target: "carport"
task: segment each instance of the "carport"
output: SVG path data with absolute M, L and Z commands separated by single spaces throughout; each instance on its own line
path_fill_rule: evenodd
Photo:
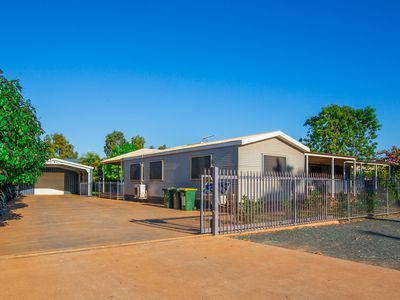
M 92 177 L 93 167 L 80 164 L 72 161 L 54 158 L 48 160 L 46 163 L 46 168 L 40 177 L 39 177 L 34 185 L 28 185 L 20 186 L 21 193 L 27 195 L 57 195 L 70 194 L 91 195 L 92 191 Z

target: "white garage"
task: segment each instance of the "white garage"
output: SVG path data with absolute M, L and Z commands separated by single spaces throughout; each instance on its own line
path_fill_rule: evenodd
M 22 194 L 49 195 L 77 194 L 84 195 L 91 195 L 92 189 L 92 179 L 93 167 L 80 164 L 72 161 L 54 158 L 46 161 L 46 168 L 41 176 L 39 177 L 34 185 L 28 185 L 20 186 L 20 190 Z

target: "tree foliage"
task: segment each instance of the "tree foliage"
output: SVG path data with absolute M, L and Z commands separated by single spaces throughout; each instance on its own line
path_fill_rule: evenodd
M 145 142 L 145 138 L 143 136 L 137 135 L 133 137 L 132 136 L 131 143 L 131 144 L 135 146 L 137 149 L 141 149 L 144 148 Z
M 379 159 L 390 164 L 391 164 L 392 168 L 393 174 L 396 178 L 400 178 L 400 148 L 396 146 L 393 146 L 389 149 L 381 151 L 378 153 Z
M 390 163 L 394 165 L 400 165 L 400 148 L 396 146 L 392 146 L 390 149 L 381 151 L 377 154 L 380 156 L 380 159 L 386 162 Z
M 167 149 L 167 148 L 166 144 L 162 144 L 164 145 L 160 145 L 158 148 L 159 150 L 163 150 Z
M 112 157 L 112 151 L 115 146 L 122 145 L 127 143 L 127 141 L 124 136 L 123 132 L 119 131 L 114 131 L 111 133 L 106 135 L 104 150 L 107 158 Z
M 323 108 L 319 114 L 306 120 L 304 126 L 308 127 L 307 132 L 307 137 L 300 140 L 304 143 L 309 146 L 312 151 L 324 152 L 334 154 L 338 154 L 354 156 L 360 159 L 370 159 L 375 156 L 377 144 L 376 142 L 377 134 L 381 127 L 374 109 L 368 106 L 362 109 L 357 109 L 347 106 L 331 105 Z
M 114 181 L 120 180 L 121 176 L 121 167 L 118 165 L 108 165 L 108 164 L 104 166 L 104 174 L 105 180 Z M 134 151 L 139 150 L 136 146 L 129 143 L 126 143 L 122 145 L 115 145 L 110 154 L 110 157 L 114 157 Z
M 46 135 L 45 139 L 44 140 L 47 146 L 47 149 L 49 158 L 58 158 L 62 159 L 71 158 L 76 158 L 78 157 L 78 153 L 74 151 L 74 147 L 66 138 L 63 134 L 57 133 L 55 133 L 51 135 Z
M 82 164 L 94 167 L 93 172 L 93 181 L 97 181 L 101 178 L 102 174 L 102 168 L 101 159 L 99 155 L 95 152 L 88 152 L 79 158 L 79 162 Z
M 41 175 L 46 159 L 46 146 L 41 137 L 44 132 L 36 115 L 36 111 L 29 100 L 24 99 L 22 92 L 22 88 L 18 80 L 7 80 L 0 71 L 0 187 L 28 183 L 34 183 L 37 177 Z

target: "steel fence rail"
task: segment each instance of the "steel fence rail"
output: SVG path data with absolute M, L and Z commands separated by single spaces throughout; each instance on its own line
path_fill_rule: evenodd
M 215 234 L 247 231 L 261 229 L 331 220 L 349 219 L 371 215 L 395 213 L 400 212 L 400 186 L 399 181 L 386 179 L 372 180 L 361 178 L 356 180 L 343 178 L 332 178 L 327 175 L 314 174 L 308 177 L 304 175 L 296 175 L 284 173 L 239 172 L 235 170 L 222 170 L 217 168 L 205 172 L 201 179 L 200 225 L 202 233 L 211 232 Z M 355 194 L 353 187 L 354 183 L 356 185 Z

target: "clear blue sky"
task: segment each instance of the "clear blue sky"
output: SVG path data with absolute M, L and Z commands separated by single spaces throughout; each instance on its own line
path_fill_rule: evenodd
M 73 143 L 80 154 L 93 150 L 103 154 L 104 136 L 115 129 L 123 131 L 127 137 L 139 134 L 146 137 L 147 146 L 165 144 L 172 146 L 200 141 L 202 136 L 214 134 L 217 139 L 280 129 L 297 139 L 305 135 L 304 121 L 310 116 L 318 113 L 321 107 L 331 103 L 361 107 L 369 105 L 374 107 L 383 126 L 379 139 L 379 149 L 399 144 L 400 132 L 400 1 L 316 1 L 195 1 L 139 1 L 1 1 L 0 67 L 8 78 L 21 78 L 26 98 L 30 98 L 36 107 L 44 128 L 48 133 L 61 132 Z

